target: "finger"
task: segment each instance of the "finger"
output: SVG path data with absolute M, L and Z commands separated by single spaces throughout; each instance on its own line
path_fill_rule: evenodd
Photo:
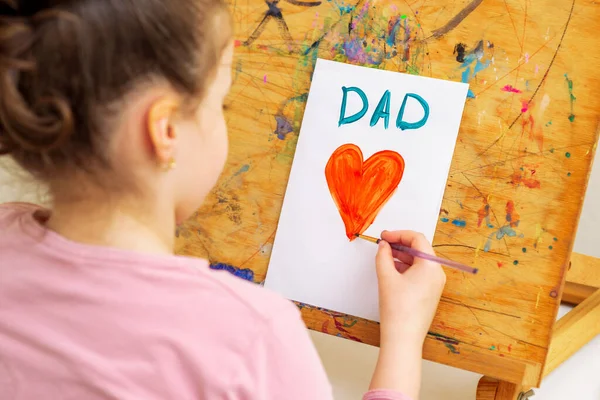
M 399 261 L 394 261 L 396 269 L 398 272 L 403 273 L 409 269 L 412 266 Z
M 392 250 L 388 243 L 382 240 L 379 244 L 377 253 L 376 258 L 376 265 L 377 275 L 379 280 L 384 279 L 388 276 L 393 273 L 397 273 L 395 265 L 392 254 Z
M 381 235 L 382 239 L 391 243 L 398 243 L 415 249 L 421 251 L 431 254 L 435 254 L 431 245 L 424 235 L 415 231 L 403 230 L 398 231 L 383 231 Z
M 413 256 L 401 251 L 396 250 L 392 248 L 392 254 L 394 258 L 406 264 L 411 265 L 414 263 L 414 258 Z

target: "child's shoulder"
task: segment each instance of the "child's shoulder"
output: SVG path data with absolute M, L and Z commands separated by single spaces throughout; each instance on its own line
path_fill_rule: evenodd
M 239 275 L 245 275 L 246 279 L 251 277 L 247 274 L 242 274 L 238 273 L 238 269 L 234 267 L 228 268 L 222 268 L 218 265 L 217 269 L 198 266 L 193 272 L 199 277 L 199 285 L 204 285 L 209 280 L 216 290 L 215 296 L 211 302 L 216 306 L 220 303 L 234 304 L 239 310 L 244 312 L 259 320 L 267 321 L 279 316 L 283 313 L 293 313 L 298 314 L 299 312 L 293 303 L 280 295 L 255 283 L 241 277 Z M 194 259 L 189 259 L 193 265 Z
M 284 314 L 294 314 L 299 315 L 299 310 L 294 304 L 279 294 L 250 281 L 251 275 L 248 271 L 242 274 L 238 268 L 221 265 L 213 265 L 211 269 L 206 261 L 190 257 L 182 257 L 186 272 L 195 276 L 189 283 L 198 289 L 198 295 L 204 297 L 210 297 L 210 305 L 216 309 L 227 310 L 232 314 L 242 314 L 251 318 L 256 321 L 267 322 Z

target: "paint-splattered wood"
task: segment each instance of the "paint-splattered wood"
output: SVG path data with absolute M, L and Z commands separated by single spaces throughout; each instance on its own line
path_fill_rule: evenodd
M 497 2 L 424 0 L 392 2 L 385 0 L 353 3 L 342 0 L 301 1 L 248 1 L 231 3 L 236 33 L 236 54 L 233 71 L 234 85 L 228 100 L 231 147 L 230 160 L 219 183 L 198 214 L 178 230 L 177 252 L 211 259 L 215 266 L 259 283 L 264 280 L 316 57 L 469 83 L 471 91 L 467 101 L 434 241 L 438 255 L 480 267 L 477 277 L 447 270 L 448 284 L 425 346 L 425 358 L 525 385 L 539 385 L 589 170 L 595 147 L 600 106 L 599 92 L 600 36 L 597 31 L 600 9 L 596 2 L 580 0 L 509 0 Z M 372 344 L 378 344 L 378 324 L 301 304 L 304 318 L 309 328 Z

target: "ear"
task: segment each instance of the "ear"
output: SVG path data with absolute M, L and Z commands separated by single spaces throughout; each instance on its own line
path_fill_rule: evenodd
M 178 109 L 178 101 L 172 97 L 168 96 L 156 100 L 151 105 L 147 117 L 147 129 L 150 141 L 157 163 L 161 166 L 168 164 L 173 161 L 175 153 L 175 147 L 177 136 L 174 123 L 175 114 Z

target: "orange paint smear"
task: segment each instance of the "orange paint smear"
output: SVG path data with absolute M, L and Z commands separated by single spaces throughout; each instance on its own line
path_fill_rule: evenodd
M 353 144 L 344 144 L 334 151 L 327 164 L 325 170 L 326 178 L 330 192 L 344 223 L 348 239 L 352 241 L 356 238 L 354 234 L 362 234 L 374 221 L 379 211 L 391 197 L 397 188 L 402 178 L 405 166 L 405 162 L 401 155 L 394 151 L 386 150 L 375 153 L 364 162 L 362 152 L 359 147 Z

